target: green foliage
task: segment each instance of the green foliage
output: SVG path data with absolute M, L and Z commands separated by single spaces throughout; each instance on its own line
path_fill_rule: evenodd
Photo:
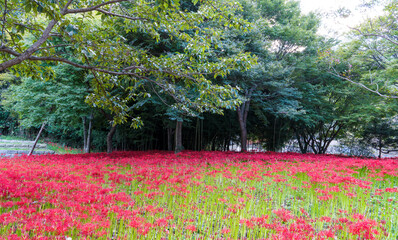
M 6 111 L 3 106 L 0 106 L 0 132 L 1 130 L 0 134 L 13 134 L 16 130 L 18 124 L 16 119 L 11 116 L 9 111 Z
M 20 122 L 22 126 L 27 127 L 37 126 L 46 121 L 51 125 L 70 126 L 75 126 L 81 123 L 81 117 L 87 114 L 90 108 L 85 102 L 85 97 L 88 91 L 88 87 L 84 83 L 85 71 L 65 64 L 52 67 L 56 76 L 53 80 L 43 81 L 32 78 L 25 78 L 21 79 L 21 84 L 10 86 L 3 94 L 3 104 L 6 109 L 15 114 L 20 118 Z
M 367 124 L 363 127 L 363 131 L 361 133 L 361 140 L 373 148 L 378 151 L 379 159 L 382 155 L 382 153 L 388 153 L 398 151 L 398 142 L 397 144 L 398 132 L 397 123 L 392 119 L 385 119 L 379 118 L 381 119 L 375 119 L 371 122 Z
M 0 22 L 0 85 L 4 90 L 2 94 L 4 107 L 0 111 L 0 125 L 4 133 L 12 133 L 16 127 L 15 117 L 20 118 L 23 127 L 36 127 L 44 121 L 49 123 L 46 136 L 61 140 L 72 146 L 81 140 L 81 118 L 88 115 L 94 107 L 99 111 L 94 111 L 93 146 L 103 150 L 109 124 L 118 125 L 113 146 L 117 149 L 167 149 L 167 138 L 175 127 L 175 120 L 184 121 L 183 142 L 187 149 L 213 149 L 226 150 L 231 143 L 239 140 L 240 126 L 236 116 L 236 107 L 249 110 L 245 125 L 250 140 L 262 142 L 268 150 L 278 150 L 294 137 L 305 142 L 302 149 L 321 153 L 326 150 L 331 140 L 339 138 L 364 138 L 364 134 L 371 137 L 372 123 L 380 118 L 393 118 L 396 114 L 396 101 L 382 99 L 343 80 L 351 81 L 382 96 L 396 96 L 398 75 L 397 44 L 397 8 L 393 1 L 387 5 L 383 16 L 364 23 L 351 33 L 351 41 L 336 48 L 336 42 L 318 37 L 319 17 L 313 14 L 301 14 L 298 1 L 266 0 L 232 2 L 225 0 L 197 0 L 81 1 L 74 0 L 67 6 L 67 0 L 55 1 L 8 0 L 0 3 L 0 10 L 5 20 Z
M 318 55 L 310 55 L 306 58 L 303 58 L 303 62 L 298 63 L 295 75 L 295 85 L 302 94 L 303 98 L 300 102 L 302 107 L 300 110 L 306 114 L 298 114 L 291 118 L 293 131 L 302 152 L 311 151 L 317 153 L 325 153 L 329 147 L 332 141 L 343 137 L 347 135 L 363 122 L 369 115 L 368 109 L 375 103 L 369 95 L 369 93 L 357 87 L 327 71 L 327 65 L 322 61 L 317 61 Z M 319 42 L 318 49 L 320 53 L 331 47 L 332 42 Z
M 196 1 L 184 1 L 182 6 L 179 1 L 160 0 L 155 2 L 146 0 L 134 1 L 71 1 L 70 5 L 65 1 L 22 1 L 10 0 L 6 4 L 1 4 L 0 11 L 7 13 L 1 34 L 0 56 L 4 62 L 0 67 L 0 72 L 9 66 L 16 76 L 23 75 L 35 76 L 35 79 L 51 79 L 53 74 L 48 66 L 41 64 L 35 60 L 45 60 L 66 63 L 93 71 L 95 81 L 94 90 L 87 99 L 90 104 L 111 111 L 114 116 L 114 124 L 124 123 L 131 114 L 129 103 L 138 100 L 146 95 L 139 86 L 143 81 L 156 86 L 156 91 L 172 96 L 177 102 L 172 106 L 191 115 L 190 111 L 199 112 L 209 111 L 221 113 L 220 108 L 233 107 L 238 104 L 236 90 L 229 86 L 211 84 L 211 78 L 226 75 L 232 69 L 249 69 L 256 61 L 249 53 L 240 53 L 227 57 L 212 57 L 213 43 L 220 39 L 222 30 L 227 28 L 239 29 L 243 31 L 249 28 L 248 22 L 235 16 L 234 11 L 240 9 L 240 5 L 234 2 L 218 0 Z M 158 42 L 170 40 L 179 42 L 181 46 L 178 51 L 154 52 L 135 44 L 133 39 L 129 39 L 128 34 L 143 33 Z M 196 91 L 197 96 L 190 98 L 185 97 L 190 90 Z M 133 119 L 133 125 L 138 126 L 140 122 L 138 117 Z M 17 56 L 26 56 L 22 61 L 15 61 Z M 43 33 L 44 29 L 50 30 L 50 34 Z
M 352 30 L 352 32 L 347 36 L 350 41 L 344 44 L 335 52 L 328 52 L 327 56 L 332 72 L 344 79 L 349 81 L 371 92 L 383 97 L 387 97 L 398 98 L 397 83 L 398 72 L 397 67 L 397 63 L 398 59 L 396 53 L 398 49 L 398 42 L 396 41 L 398 34 L 397 28 L 398 24 L 397 20 L 398 12 L 396 6 L 396 1 L 389 1 L 390 3 L 385 6 L 383 15 L 373 19 L 368 19 L 364 22 Z M 338 65 L 345 64 L 345 69 L 342 70 Z
M 13 75 L 9 73 L 1 73 L 0 76 L 0 87 L 4 88 L 5 87 L 9 86 L 9 84 L 15 83 L 17 82 L 17 78 Z
M 320 39 L 315 35 L 320 20 L 313 14 L 305 15 L 301 13 L 297 2 L 283 1 L 265 1 L 252 2 L 242 1 L 244 9 L 241 14 L 253 24 L 251 31 L 247 32 L 235 30 L 227 31 L 218 51 L 223 55 L 234 54 L 241 51 L 254 53 L 258 58 L 257 65 L 247 71 L 235 71 L 226 77 L 224 82 L 239 87 L 240 93 L 245 99 L 240 109 L 251 109 L 256 116 L 249 114 L 249 119 L 246 124 L 242 118 L 241 128 L 245 128 L 252 129 L 257 133 L 252 135 L 253 139 L 267 142 L 267 148 L 274 150 L 281 147 L 285 141 L 289 139 L 290 132 L 276 141 L 274 128 L 272 126 L 275 119 L 279 119 L 284 122 L 306 113 L 302 110 L 301 99 L 306 97 L 295 84 L 296 77 L 304 66 L 300 63 L 309 59 L 314 60 L 317 54 L 315 50 Z M 260 122 L 250 122 L 250 118 Z M 257 127 L 252 128 L 251 124 Z

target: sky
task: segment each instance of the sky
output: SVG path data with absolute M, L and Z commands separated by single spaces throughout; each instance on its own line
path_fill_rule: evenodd
M 382 6 L 376 6 L 371 9 L 360 8 L 360 6 L 363 1 L 361 0 L 299 0 L 302 12 L 307 13 L 311 11 L 315 11 L 317 12 L 324 13 L 328 16 L 322 18 L 322 25 L 319 31 L 320 34 L 324 35 L 335 36 L 342 37 L 343 33 L 349 31 L 350 27 L 354 27 L 363 22 L 368 18 L 376 16 L 381 14 L 382 10 Z M 345 18 L 340 17 L 338 18 L 332 15 L 340 8 L 349 9 L 351 12 L 349 16 Z

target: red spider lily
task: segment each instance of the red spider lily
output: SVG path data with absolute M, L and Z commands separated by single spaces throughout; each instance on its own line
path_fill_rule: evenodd
M 25 156 L 0 160 L 0 239 L 184 239 L 188 238 L 203 239 L 342 239 L 345 235 L 352 239 L 393 239 L 391 232 L 398 221 L 390 216 L 396 216 L 396 201 L 398 169 L 398 159 L 383 160 L 348 158 L 339 156 L 287 153 L 185 152 L 176 155 L 166 152 L 116 152 L 110 155 L 101 153 L 73 155 Z M 378 206 L 386 213 L 381 216 L 372 209 Z

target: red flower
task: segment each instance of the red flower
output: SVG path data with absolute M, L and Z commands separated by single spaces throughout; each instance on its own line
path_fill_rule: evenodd
M 197 227 L 193 225 L 189 225 L 185 227 L 187 228 L 186 229 L 192 232 L 194 232 L 198 229 L 195 228 Z

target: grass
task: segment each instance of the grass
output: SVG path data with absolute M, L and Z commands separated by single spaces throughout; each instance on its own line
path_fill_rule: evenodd
M 47 142 L 46 144 L 48 149 L 53 151 L 57 154 L 78 154 L 83 153 L 83 150 L 81 149 L 73 148 L 65 146 L 63 146 L 57 143 Z

